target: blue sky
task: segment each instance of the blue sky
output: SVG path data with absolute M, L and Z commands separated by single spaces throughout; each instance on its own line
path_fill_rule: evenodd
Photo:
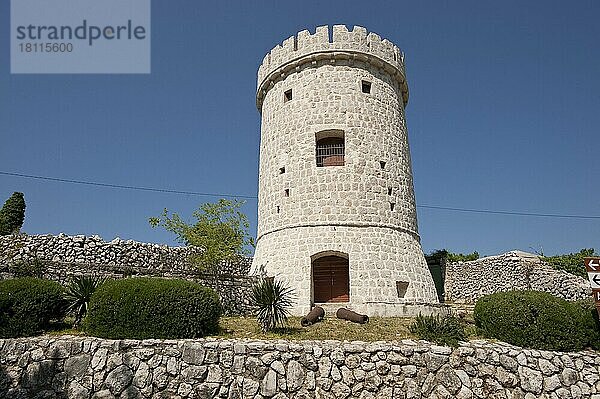
M 11 75 L 9 57 L 9 1 L 1 1 L 0 82 L 0 171 L 70 179 L 188 191 L 256 196 L 260 118 L 255 106 L 256 71 L 266 51 L 298 31 L 332 24 L 361 25 L 395 43 L 405 51 L 410 100 L 406 110 L 410 139 L 417 205 L 593 216 L 600 216 L 600 43 L 600 1 L 451 1 L 388 2 L 364 1 L 203 2 L 182 0 L 152 2 L 152 71 L 150 75 Z M 14 191 L 23 191 L 28 205 L 23 230 L 30 234 L 98 234 L 108 240 L 118 236 L 125 239 L 174 244 L 171 233 L 151 228 L 146 219 L 159 214 L 164 207 L 188 216 L 200 203 L 218 198 L 104 188 L 36 180 L 0 175 L 0 202 Z M 600 250 L 600 219 L 547 218 L 468 213 L 419 208 L 419 227 L 425 252 L 444 247 L 452 251 L 497 254 L 514 248 L 551 254 L 570 252 L 589 246 Z M 252 235 L 256 228 L 256 200 L 249 200 L 244 208 L 252 224 Z

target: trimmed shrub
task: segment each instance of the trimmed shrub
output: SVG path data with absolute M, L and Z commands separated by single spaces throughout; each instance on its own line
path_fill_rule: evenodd
M 409 327 L 410 332 L 422 339 L 434 342 L 440 345 L 457 346 L 459 341 L 465 341 L 467 337 L 465 331 L 463 322 L 457 318 L 449 315 L 443 316 L 438 315 L 424 316 L 419 314 L 413 323 Z
M 589 346 L 597 351 L 600 350 L 600 322 L 598 312 L 595 305 L 594 301 L 592 297 L 574 302 L 573 301 L 573 305 L 579 306 L 582 310 L 585 318 L 585 322 L 588 327 L 590 331 L 590 339 Z
M 512 291 L 492 294 L 482 297 L 477 301 L 474 311 L 474 317 L 479 333 L 489 338 L 495 338 L 518 346 L 538 349 L 568 351 L 581 350 L 588 346 L 596 346 L 598 335 L 595 322 L 589 307 L 584 306 L 580 303 L 567 301 L 544 292 L 532 291 Z
M 83 327 L 86 332 L 97 337 L 118 339 L 127 338 L 143 339 L 150 338 L 198 338 L 218 331 L 218 321 L 222 311 L 218 296 L 213 290 L 185 280 L 149 278 L 129 278 L 125 279 L 109 281 L 99 286 L 94 292 L 91 297 L 87 314 Z
M 63 288 L 57 282 L 35 278 L 28 277 L 24 278 L 14 279 L 0 281 L 0 337 L 4 338 L 35 335 L 48 327 L 50 320 L 59 320 L 63 318 L 66 306 Z

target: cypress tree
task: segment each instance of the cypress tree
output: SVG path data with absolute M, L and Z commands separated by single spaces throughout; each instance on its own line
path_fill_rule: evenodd
M 0 235 L 7 235 L 19 232 L 19 231 L 23 224 L 25 215 L 25 210 L 26 206 L 23 193 L 19 192 L 14 192 L 6 201 L 0 211 Z

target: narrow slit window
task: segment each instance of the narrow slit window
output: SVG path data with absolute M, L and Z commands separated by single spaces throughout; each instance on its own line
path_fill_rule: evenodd
M 284 92 L 284 102 L 287 102 L 292 100 L 292 89 L 290 89 Z
M 289 197 L 290 195 L 290 189 L 285 189 L 284 193 L 285 197 Z
M 285 167 L 280 167 L 279 170 L 279 174 L 284 174 L 286 171 Z
M 276 212 L 279 213 L 280 213 L 280 206 L 276 206 Z
M 396 284 L 397 294 L 399 298 L 404 298 L 406 294 L 409 284 L 409 282 L 403 281 L 396 281 Z
M 391 202 L 390 205 L 390 210 L 393 211 L 394 211 L 395 206 L 396 204 Z
M 388 187 L 387 192 L 388 190 L 388 195 L 389 195 L 391 196 L 393 191 L 392 187 Z
M 362 92 L 368 94 L 372 93 L 371 92 L 371 82 L 363 80 L 362 80 L 361 84 Z

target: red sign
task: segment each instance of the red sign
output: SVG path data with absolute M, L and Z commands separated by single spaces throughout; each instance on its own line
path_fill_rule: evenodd
M 597 306 L 600 306 L 600 289 L 593 289 L 592 291 L 594 299 L 595 302 Z
M 586 269 L 588 273 L 600 273 L 600 257 L 586 257 L 585 259 L 584 257 L 584 262 Z

